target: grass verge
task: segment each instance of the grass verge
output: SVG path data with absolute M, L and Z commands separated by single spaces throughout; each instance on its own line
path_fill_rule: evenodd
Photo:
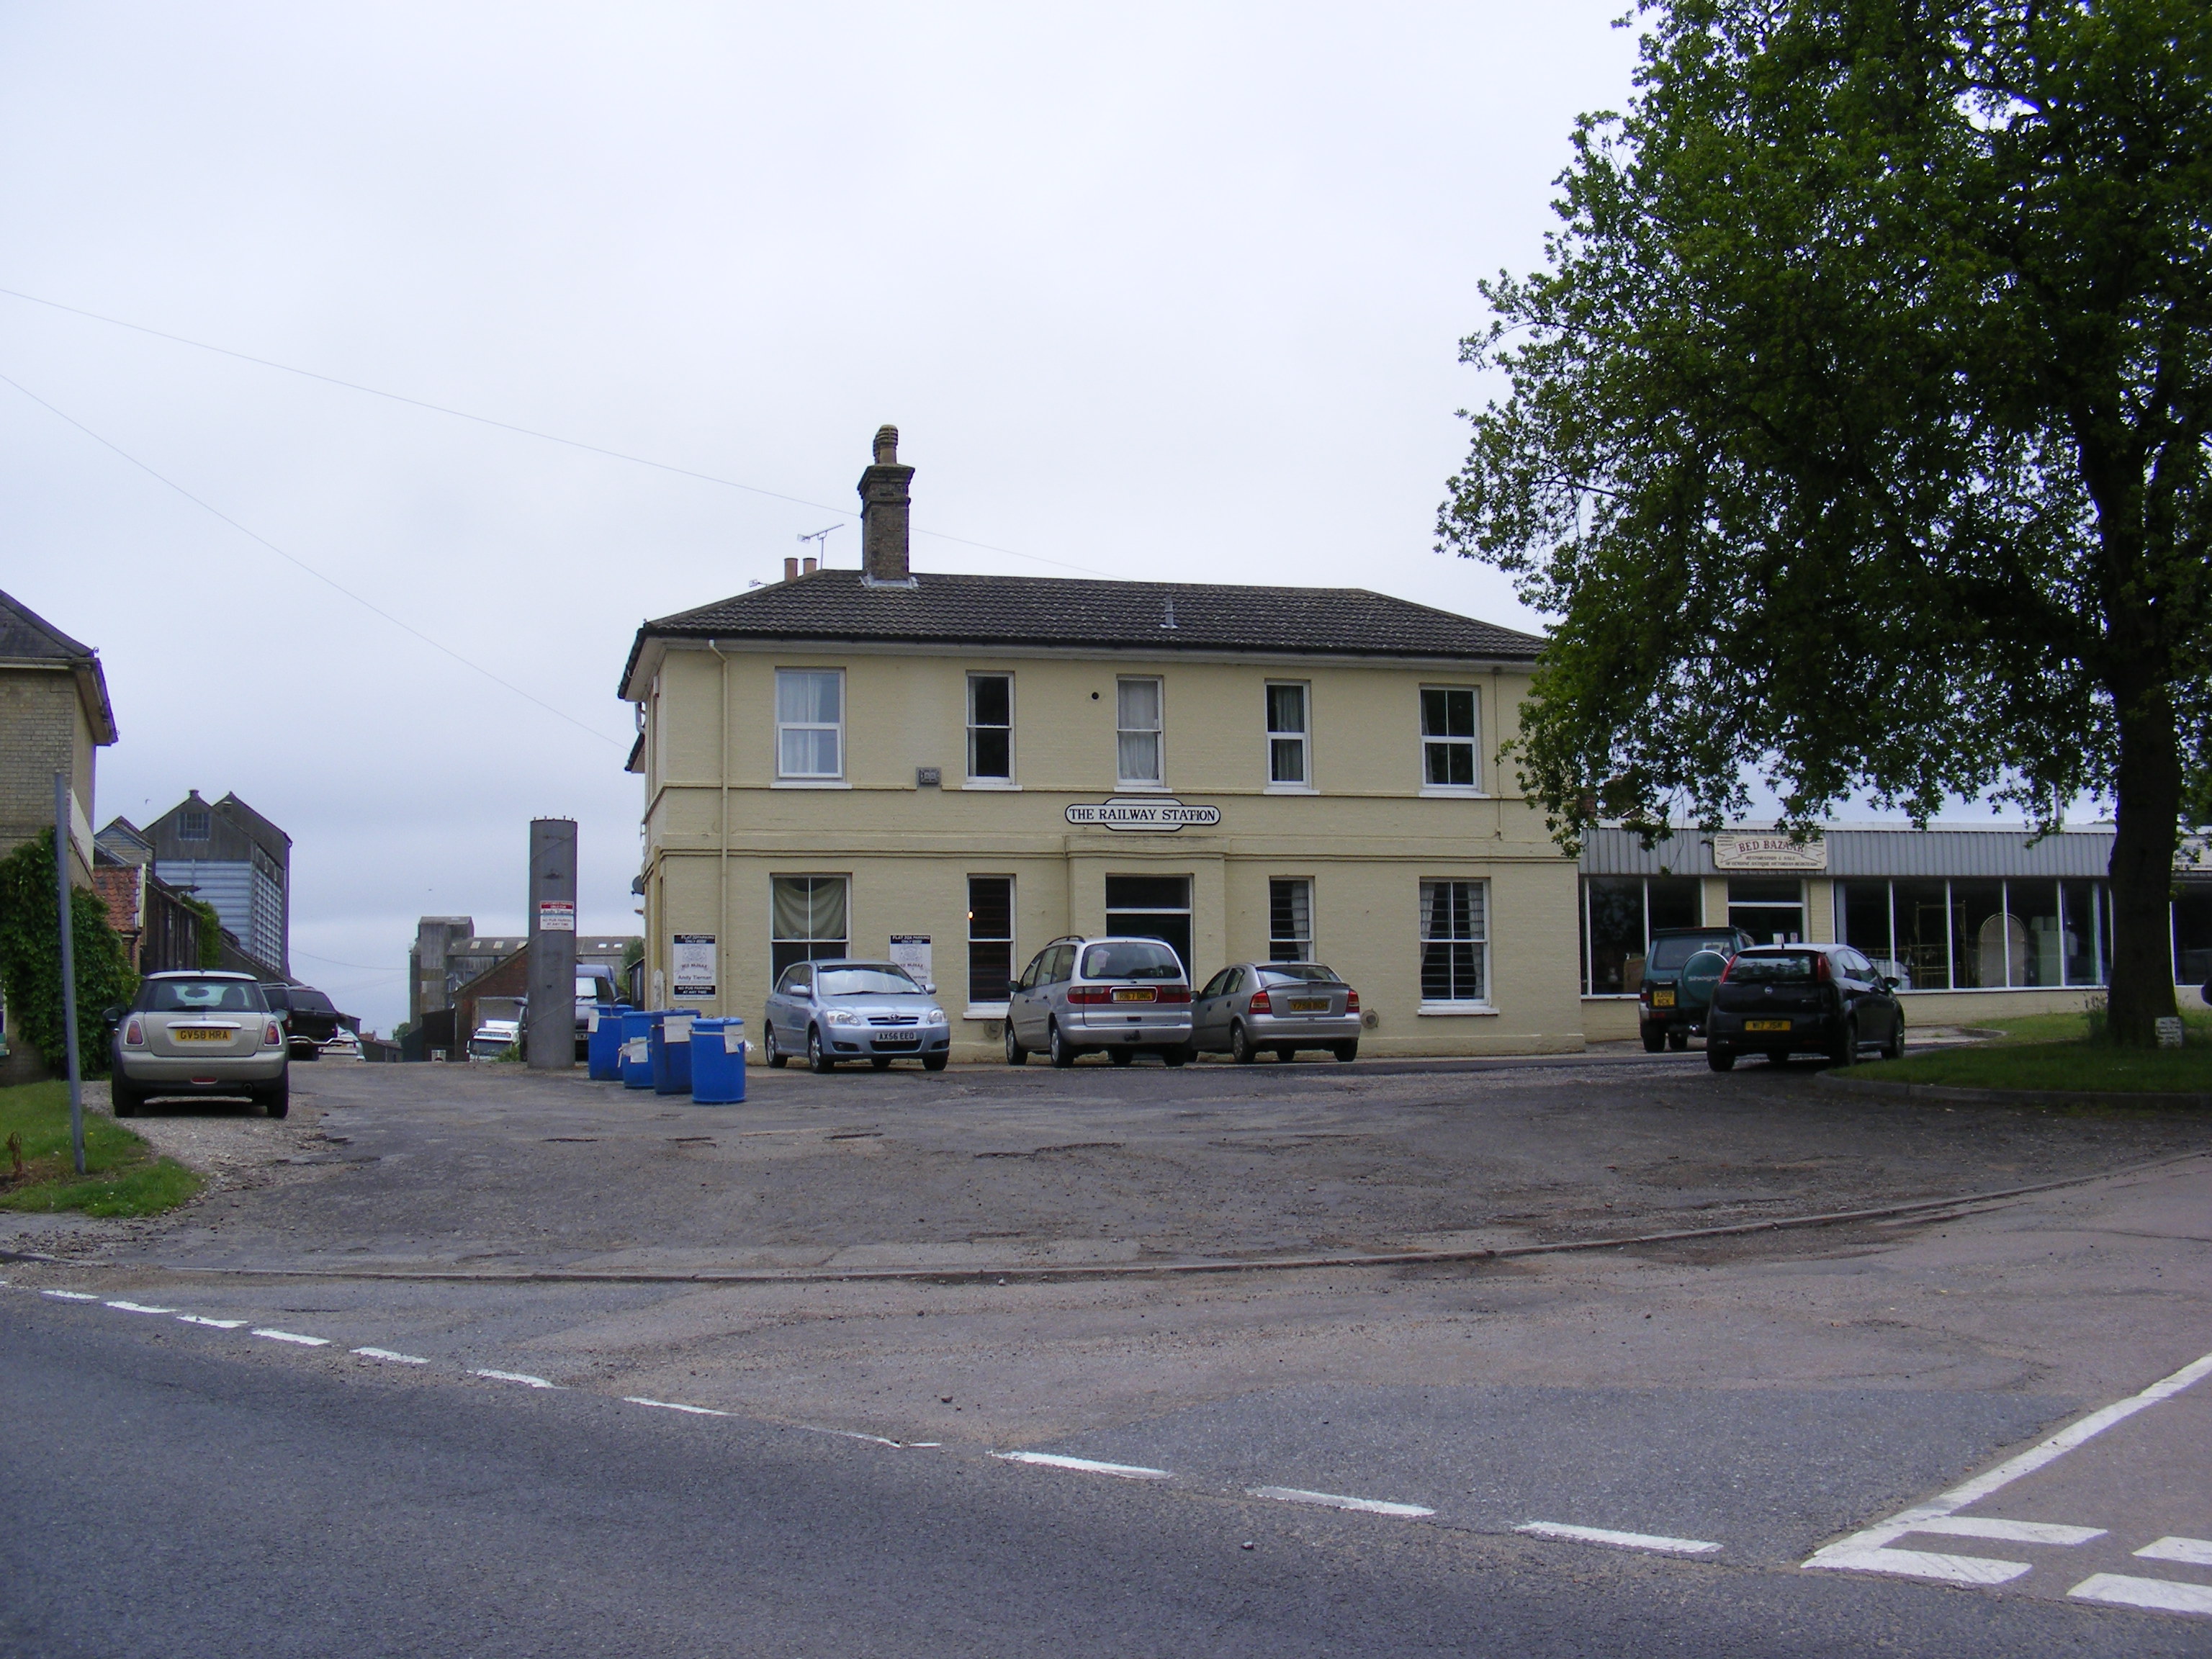
M 1853 1066 L 1849 1074 L 1855 1079 L 1975 1088 L 2140 1093 L 2212 1093 L 2212 1012 L 2191 1011 L 2184 1013 L 2187 1046 L 2179 1050 L 2121 1049 L 2087 1041 L 2087 1022 L 2081 1013 L 2047 1013 L 1987 1021 L 1986 1027 L 2004 1034 L 1988 1042 Z
M 161 1213 L 196 1196 L 204 1184 L 201 1177 L 172 1158 L 156 1157 L 143 1139 L 102 1112 L 85 1112 L 86 1175 L 76 1176 L 71 1158 L 67 1085 L 58 1080 L 0 1088 L 0 1145 L 20 1137 L 21 1172 L 12 1151 L 0 1152 L 0 1208 L 42 1212 L 74 1210 L 95 1217 L 138 1217 Z

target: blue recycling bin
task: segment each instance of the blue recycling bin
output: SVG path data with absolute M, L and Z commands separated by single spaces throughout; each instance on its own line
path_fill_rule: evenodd
M 698 1103 L 737 1103 L 744 1101 L 746 1059 L 742 1018 L 702 1018 L 693 1022 L 690 1048 L 692 1099 Z
M 649 1034 L 649 1058 L 653 1087 L 658 1095 L 690 1095 L 691 1085 L 691 1026 L 696 1017 L 687 1012 L 666 1011 L 659 1016 Z
M 592 1080 L 621 1081 L 623 1031 L 622 1015 L 633 1011 L 625 1004 L 599 1004 L 592 1011 L 587 1037 L 587 1074 Z
M 621 1073 L 623 1085 L 629 1089 L 649 1089 L 653 1085 L 650 1050 L 651 1033 L 665 1016 L 658 1011 L 627 1011 L 620 1017 L 623 1046 Z

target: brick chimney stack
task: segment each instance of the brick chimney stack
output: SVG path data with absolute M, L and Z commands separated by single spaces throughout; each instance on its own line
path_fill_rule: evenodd
M 880 428 L 874 439 L 874 463 L 865 471 L 857 488 L 862 501 L 863 576 L 868 586 L 915 586 L 909 563 L 909 483 L 915 468 L 897 463 L 897 428 L 888 425 Z

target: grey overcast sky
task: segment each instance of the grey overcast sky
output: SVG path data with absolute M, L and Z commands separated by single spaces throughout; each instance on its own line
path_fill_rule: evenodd
M 483 932 L 520 931 L 527 819 L 580 820 L 586 930 L 631 932 L 639 799 L 617 678 L 637 621 L 742 591 L 827 525 L 831 562 L 857 562 L 854 488 L 878 424 L 896 422 L 915 476 L 916 564 L 929 570 L 1364 586 L 1513 625 L 1535 626 L 1495 573 L 1431 552 L 1433 514 L 1485 386 L 1455 348 L 1483 319 L 1478 277 L 1536 264 L 1575 115 L 1625 101 L 1635 49 L 1618 0 L 1516 3 L 990 5 L 112 4 L 23 1 L 0 10 L 0 288 L 753 487 L 733 489 L 497 429 L 0 295 L 0 475 L 8 525 L 0 586 L 102 653 L 123 738 L 100 760 L 99 819 L 234 790 L 295 836 L 294 969 L 385 1030 L 405 1012 L 404 952 L 420 913 L 472 914 Z

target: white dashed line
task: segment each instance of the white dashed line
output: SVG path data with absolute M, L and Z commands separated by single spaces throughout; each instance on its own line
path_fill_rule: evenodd
M 46 1289 L 40 1293 L 52 1298 L 87 1303 L 98 1301 L 101 1299 L 98 1295 L 62 1290 Z
M 2072 1597 L 2167 1612 L 2212 1615 L 2212 1587 L 2120 1575 L 2100 1573 L 2081 1582 L 2069 1593 Z
M 906 1443 L 890 1438 L 862 1431 L 844 1430 L 817 1425 L 799 1425 L 801 1431 L 854 1439 L 897 1449 L 905 1449 Z M 939 1443 L 918 1443 L 926 1445 L 934 1446 Z
M 552 1389 L 560 1387 L 548 1380 L 529 1375 L 495 1370 L 475 1370 L 471 1374 L 481 1378 L 516 1383 L 539 1389 Z
M 407 1355 L 378 1347 L 364 1346 L 349 1351 L 356 1355 L 383 1362 L 416 1365 L 423 1365 L 430 1363 L 427 1358 Z
M 1914 1532 L 1987 1539 L 2004 1541 L 2069 1547 L 2077 1546 L 2106 1534 L 2106 1529 L 1974 1516 L 1951 1516 L 1924 1522 L 1913 1528 Z
M 1516 1527 L 1516 1532 L 1562 1540 L 1657 1552 L 1692 1554 L 1716 1553 L 1723 1547 L 1717 1542 L 1558 1523 L 1538 1522 Z
M 179 1314 L 174 1316 L 180 1322 L 204 1327 L 226 1330 L 234 1330 L 244 1327 L 247 1322 L 241 1320 L 226 1320 L 187 1314 Z
M 1428 1507 L 1276 1486 L 1249 1488 L 1247 1494 L 1252 1497 L 1405 1518 L 1431 1517 L 1436 1512 Z
M 108 1300 L 103 1304 L 109 1309 L 141 1314 L 164 1315 L 173 1315 L 177 1310 L 173 1309 L 137 1304 L 128 1300 Z
M 2131 1396 L 2098 1410 L 1990 1470 L 1894 1516 L 1821 1548 L 1802 1564 L 1804 1568 L 1893 1573 L 1963 1583 L 1990 1584 L 2007 1583 L 2031 1571 L 2031 1564 L 1890 1548 L 1893 1541 L 1913 1532 L 1944 1531 L 1957 1535 L 1964 1529 L 1955 1526 L 1938 1528 L 1934 1523 L 1950 1521 L 1961 1510 L 2048 1464 L 2134 1414 L 2182 1392 L 2212 1372 L 2212 1355 L 2206 1355 Z M 2080 1541 L 2010 1534 L 2014 1542 Z M 2110 1574 L 2084 1582 L 2093 1585 Z M 1970 1536 L 1990 1536 L 1986 1533 L 1965 1533 Z
M 2168 1561 L 2203 1566 L 2212 1566 L 2212 1540 L 2176 1536 L 2166 1536 L 2133 1553 L 2137 1558 Z
M 1104 1474 L 1127 1479 L 1155 1480 L 1173 1479 L 1170 1471 L 1139 1466 L 1133 1466 L 1048 1454 L 1018 1451 L 994 1451 L 990 1455 L 998 1459 L 1033 1465 Z
M 669 1410 L 689 1414 L 723 1417 L 732 1415 L 727 1412 L 683 1403 L 665 1401 L 635 1396 L 624 1396 L 623 1402 L 644 1407 Z
M 329 1346 L 329 1340 L 321 1338 L 286 1332 L 272 1328 L 256 1328 L 249 1332 L 254 1337 L 307 1346 Z

